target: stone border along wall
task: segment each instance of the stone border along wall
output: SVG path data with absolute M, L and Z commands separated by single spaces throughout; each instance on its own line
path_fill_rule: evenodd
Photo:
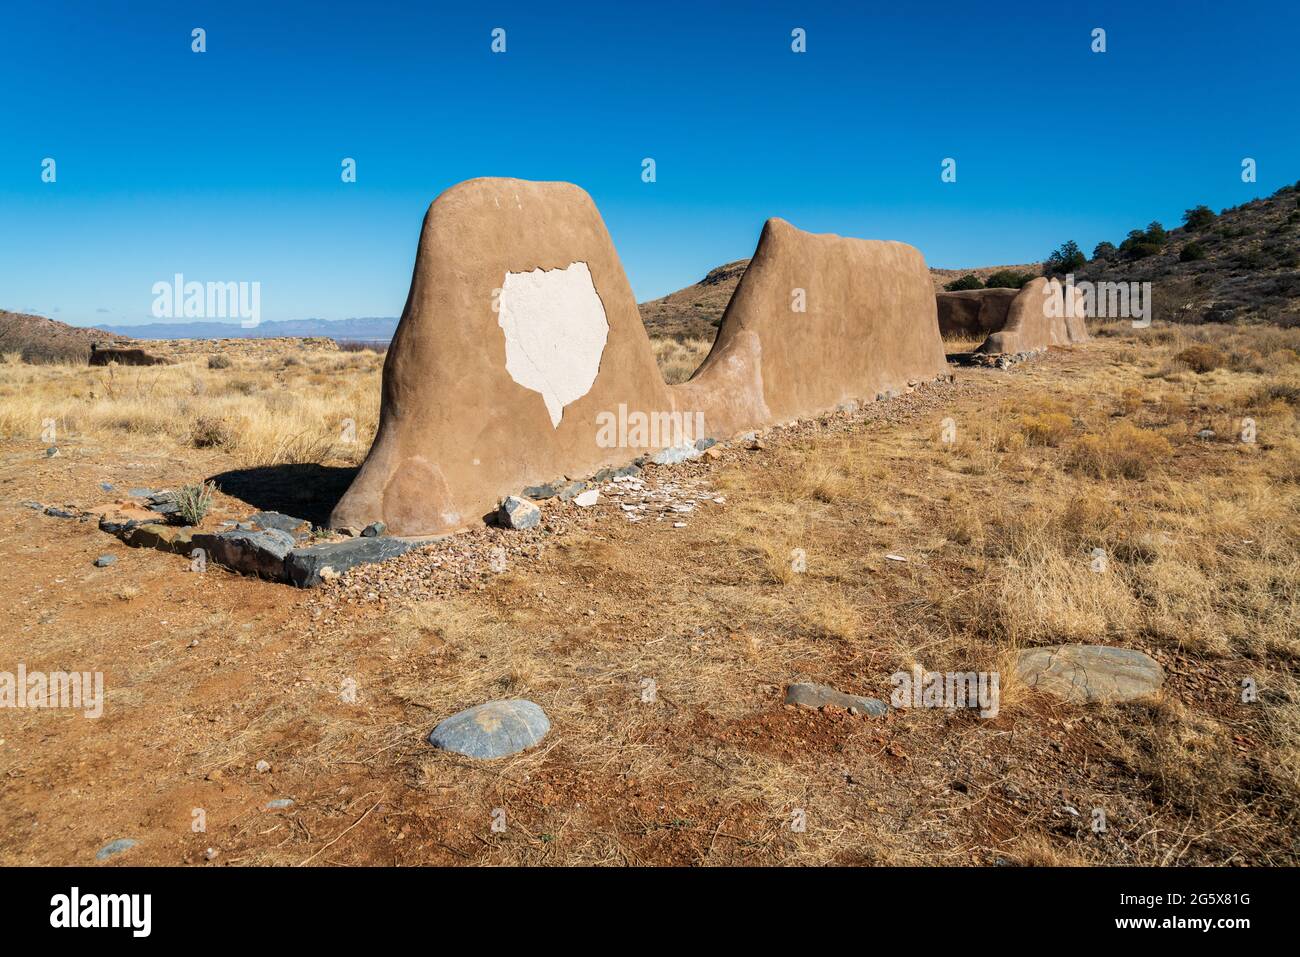
M 935 293 L 940 334 L 945 337 L 972 337 L 985 334 L 985 340 L 975 351 L 978 355 L 1020 355 L 1043 351 L 1053 345 L 1063 346 L 1085 341 L 1089 338 L 1078 301 L 1067 308 L 1062 284 L 1055 278 L 1040 277 L 1029 281 L 1020 291 L 999 288 Z

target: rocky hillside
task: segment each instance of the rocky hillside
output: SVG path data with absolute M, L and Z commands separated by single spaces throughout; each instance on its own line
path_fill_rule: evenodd
M 1300 326 L 1300 182 L 1271 195 L 1216 213 L 1201 205 L 1184 213 L 1184 225 L 1168 230 L 1159 222 L 1132 231 L 1121 243 L 1100 243 L 1087 263 L 1073 270 L 1076 280 L 1152 282 L 1155 319 L 1176 322 L 1258 321 L 1284 326 Z
M 711 338 L 715 335 L 717 324 L 750 260 L 742 259 L 715 268 L 697 283 L 658 299 L 640 304 L 639 310 L 647 330 L 652 337 Z
M 92 343 L 108 344 L 128 341 L 129 337 L 96 329 L 76 327 L 44 317 L 0 310 L 0 354 L 20 353 L 24 362 L 37 363 L 72 361 L 87 361 Z

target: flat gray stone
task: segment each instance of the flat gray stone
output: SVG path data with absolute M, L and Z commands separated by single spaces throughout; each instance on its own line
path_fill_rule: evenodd
M 101 861 L 128 850 L 136 846 L 138 842 L 133 839 L 127 838 L 117 839 L 103 846 L 96 854 L 96 859 Z
M 53 506 L 49 506 L 44 509 L 44 514 L 48 516 L 59 518 L 70 519 L 76 517 L 75 513 Z
M 537 506 L 522 498 L 515 496 L 509 496 L 504 500 L 499 508 L 497 517 L 500 524 L 504 527 L 516 530 L 523 530 L 535 527 L 541 522 L 541 513 Z
M 373 522 L 363 528 L 360 533 L 360 537 L 371 538 L 383 536 L 386 532 L 386 524 L 383 522 Z
M 554 497 L 564 483 L 561 479 L 557 481 L 530 486 L 523 489 L 521 495 L 527 498 L 539 501 L 548 499 Z
M 480 759 L 491 759 L 519 752 L 537 744 L 550 729 L 549 720 L 540 706 L 528 700 L 515 699 L 491 701 L 460 712 L 442 721 L 428 736 L 429 743 L 441 749 Z
M 296 541 L 301 542 L 311 537 L 311 524 L 306 520 L 275 511 L 260 511 L 243 520 L 241 526 L 248 525 L 260 530 L 278 530 L 290 534 Z
M 109 554 L 105 554 L 97 557 L 93 563 L 96 567 L 106 567 L 116 562 L 116 556 Z
M 1160 664 L 1146 654 L 1134 650 L 1107 646 L 1071 644 L 1027 649 L 1020 654 L 1016 666 L 1019 679 L 1029 688 L 1048 693 L 1071 703 L 1119 703 L 1151 695 L 1160 689 L 1165 678 Z
M 799 683 L 789 685 L 786 690 L 785 703 L 813 709 L 829 706 L 845 709 L 853 708 L 863 714 L 879 717 L 887 713 L 888 707 L 884 702 L 877 699 L 843 693 L 826 685 L 810 683 Z
M 129 496 L 135 498 L 140 498 L 145 499 L 149 498 L 155 494 L 152 489 L 141 487 L 136 487 L 129 490 Z
M 597 484 L 608 482 L 620 477 L 633 476 L 640 474 L 642 469 L 638 462 L 648 461 L 647 457 L 639 457 L 637 462 L 617 468 L 608 467 L 600 470 L 592 477 L 592 482 Z
M 203 548 L 208 560 L 240 572 L 278 581 L 286 580 L 285 559 L 297 543 L 290 533 L 277 529 L 255 531 L 240 530 L 214 533 L 202 533 L 191 535 L 191 547 Z
M 294 800 L 287 798 L 282 798 L 269 801 L 264 807 L 268 810 L 275 810 L 288 808 L 294 805 Z
M 293 549 L 284 559 L 284 572 L 287 580 L 298 587 L 315 587 L 321 583 L 323 571 L 328 568 L 337 574 L 359 565 L 370 564 L 396 557 L 426 543 L 429 539 L 406 539 L 384 536 L 383 537 L 355 538 L 340 542 Z
M 566 502 L 571 501 L 587 489 L 587 483 L 580 481 L 567 481 L 556 490 L 556 495 L 561 501 Z

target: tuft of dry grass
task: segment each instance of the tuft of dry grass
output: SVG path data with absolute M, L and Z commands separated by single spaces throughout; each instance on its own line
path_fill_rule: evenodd
M 1121 422 L 1100 435 L 1087 435 L 1079 437 L 1070 445 L 1068 463 L 1071 469 L 1098 479 L 1124 478 L 1129 479 L 1142 479 L 1170 458 L 1173 450 L 1168 440 L 1160 435 L 1127 422 Z

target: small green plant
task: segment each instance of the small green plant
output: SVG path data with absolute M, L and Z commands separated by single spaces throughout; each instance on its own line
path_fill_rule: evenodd
M 178 515 L 186 525 L 198 526 L 210 509 L 216 488 L 211 482 L 204 482 L 199 484 L 185 486 L 175 493 L 174 501 L 178 507 Z
M 984 284 L 978 277 L 973 274 L 967 274 L 967 275 L 946 284 L 944 288 L 948 291 L 958 291 L 984 288 Z
M 1189 262 L 1202 260 L 1206 258 L 1205 248 L 1197 242 L 1191 242 L 1182 247 L 1179 256 L 1180 262 Z

